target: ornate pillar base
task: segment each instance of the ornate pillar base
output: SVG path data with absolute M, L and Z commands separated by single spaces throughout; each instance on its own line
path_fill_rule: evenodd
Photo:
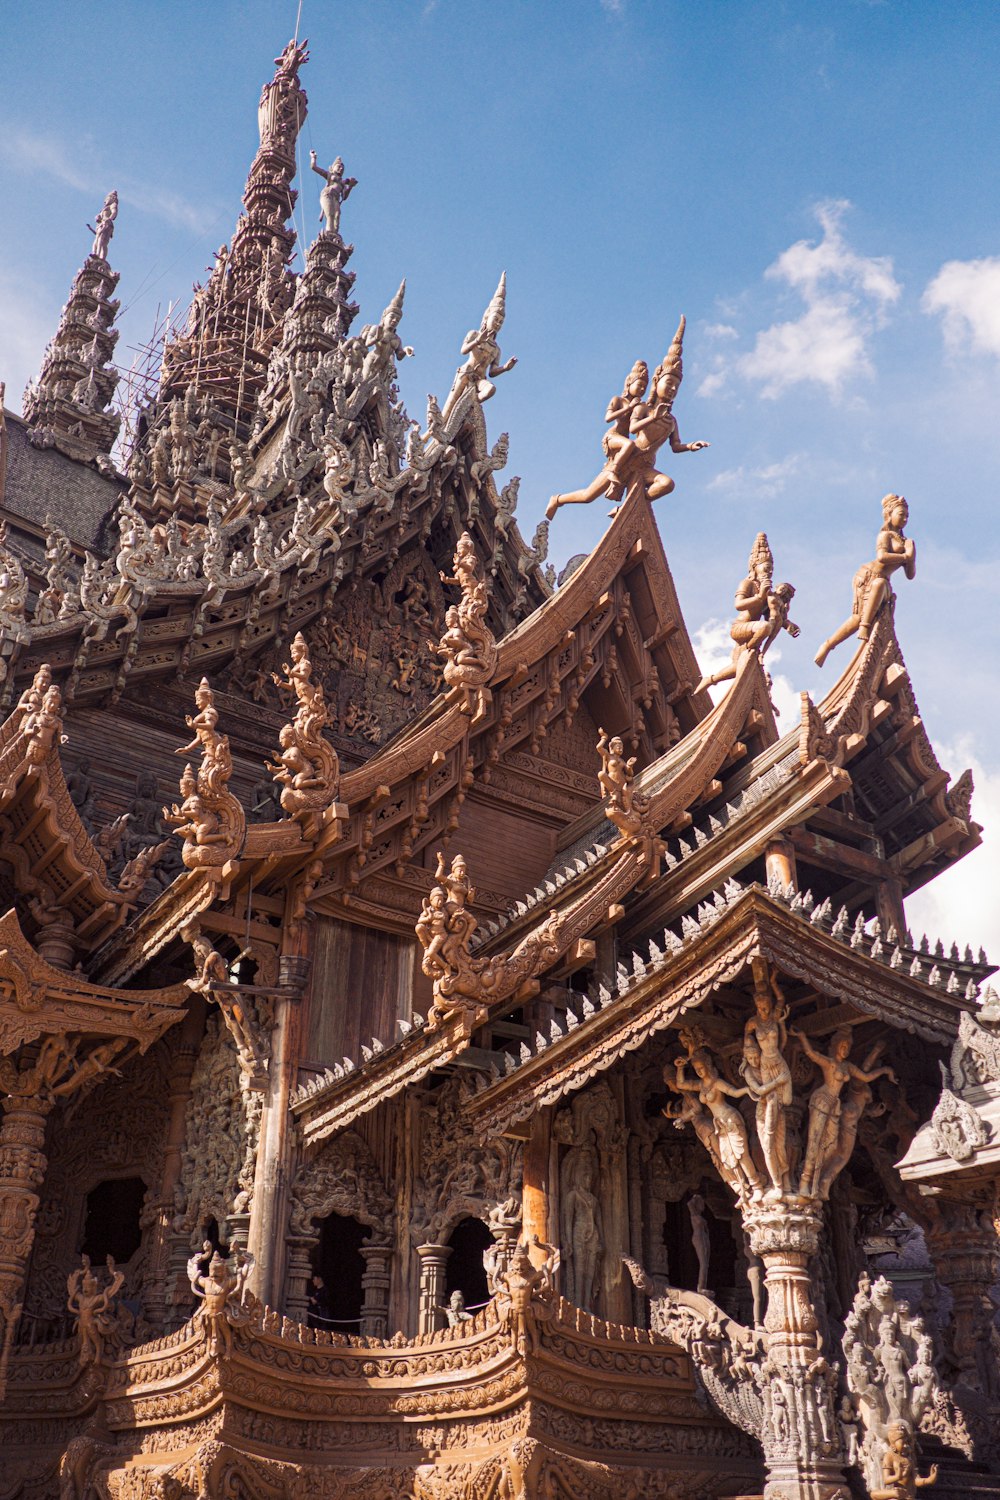
M 443 1314 L 439 1311 L 445 1300 L 445 1264 L 451 1253 L 451 1246 L 431 1244 L 425 1244 L 415 1248 L 420 1261 L 419 1307 L 418 1316 L 418 1334 L 430 1334 L 442 1326 Z
M 52 1101 L 37 1095 L 10 1095 L 4 1102 L 4 1116 L 0 1134 L 0 1400 L 5 1393 L 8 1364 L 22 1309 L 27 1266 L 34 1238 L 35 1218 L 40 1199 L 36 1190 L 43 1181 L 47 1163 L 44 1153 L 46 1120 Z

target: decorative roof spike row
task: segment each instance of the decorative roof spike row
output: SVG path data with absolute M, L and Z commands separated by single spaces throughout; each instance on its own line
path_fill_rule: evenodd
M 935 943 L 933 952 L 936 959 L 943 959 L 945 955 L 943 943 L 940 937 Z
M 534 1046 L 535 1054 L 537 1055 L 544 1051 L 548 1044 L 547 1040 L 540 1031 L 536 1031 L 534 1041 Z
M 811 925 L 830 930 L 832 923 L 832 902 L 826 897 L 820 904 L 815 907 L 810 915 L 810 921 Z
M 926 933 L 923 933 L 920 939 L 919 948 L 919 952 L 926 955 L 930 953 L 930 946 L 928 937 Z
M 963 960 L 965 964 L 970 964 L 974 962 L 971 946 L 967 944 L 964 950 Z
M 726 880 L 723 889 L 723 893 L 728 904 L 733 904 L 743 893 L 743 888 L 739 881 L 731 877 Z
M 611 1004 L 615 997 L 606 987 L 602 986 L 599 989 L 599 1004 L 601 1009 L 607 1008 Z
M 985 950 L 981 945 L 978 950 L 978 963 L 982 965 L 987 965 L 989 961 Z
M 846 905 L 841 905 L 831 931 L 833 936 L 839 939 L 846 939 L 850 932 L 850 925 L 849 916 Z
M 880 936 L 877 931 L 870 949 L 870 957 L 877 960 L 885 961 L 885 949 Z
M 650 964 L 659 965 L 664 959 L 664 951 L 650 938 L 648 947 Z
M 638 952 L 634 952 L 632 965 L 634 977 L 638 980 L 644 979 L 646 972 L 646 964 L 640 956 Z
M 889 961 L 890 968 L 895 969 L 901 969 L 905 966 L 902 952 L 898 944 L 893 949 Z
M 950 948 L 949 957 L 953 964 L 961 961 L 960 954 L 957 942 L 953 941 Z
M 858 911 L 850 940 L 851 949 L 861 950 L 867 946 L 868 938 L 866 930 L 864 912 Z
M 565 1014 L 567 1030 L 575 1029 L 580 1023 L 580 1018 L 572 1008 L 568 1008 Z
M 413 1029 L 412 1023 L 404 1018 L 399 1018 L 397 1021 L 397 1026 L 402 1036 L 408 1035 Z
M 421 1013 L 414 1012 L 412 1015 L 412 1020 L 414 1029 L 421 1029 L 425 1024 L 425 1018 Z
M 954 970 L 951 970 L 945 987 L 948 994 L 957 994 L 961 992 L 961 987 L 959 979 Z
M 503 1063 L 504 1073 L 508 1076 L 517 1069 L 517 1061 L 511 1052 L 505 1052 L 504 1057 L 504 1065 Z
M 596 1011 L 596 1007 L 588 996 L 584 996 L 581 1005 L 583 1019 L 585 1020 L 592 1016 Z
M 689 915 L 685 914 L 681 919 L 682 935 L 685 940 L 696 938 L 700 932 L 700 926 L 698 922 Z
M 550 1023 L 549 1033 L 551 1041 L 556 1041 L 562 1038 L 566 1034 L 557 1019 L 553 1017 Z
M 522 1064 L 529 1060 L 533 1055 L 530 1047 L 526 1042 L 522 1041 L 520 1045 L 520 1060 Z

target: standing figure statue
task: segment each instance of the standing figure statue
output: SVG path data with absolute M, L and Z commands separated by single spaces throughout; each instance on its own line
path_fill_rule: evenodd
M 329 169 L 323 169 L 318 165 L 316 153 L 313 149 L 310 153 L 310 165 L 312 170 L 324 179 L 325 185 L 320 194 L 320 219 L 325 221 L 325 232 L 340 237 L 340 218 L 342 205 L 347 199 L 357 183 L 357 179 L 344 177 L 344 163 L 342 158 L 338 156 Z
M 705 1215 L 705 1201 L 702 1195 L 697 1192 L 691 1195 L 687 1206 L 692 1232 L 692 1242 L 698 1266 L 697 1285 L 697 1293 L 709 1296 L 708 1276 L 710 1257 L 710 1236 L 708 1224 Z
M 118 193 L 113 190 L 107 196 L 93 226 L 87 226 L 95 236 L 91 253 L 93 257 L 103 260 L 107 260 L 107 254 L 114 231 L 114 226 L 118 211 Z
M 883 524 L 877 538 L 875 559 L 863 565 L 854 576 L 852 611 L 848 619 L 824 642 L 815 658 L 816 664 L 822 666 L 831 650 L 855 633 L 862 642 L 867 642 L 880 611 L 894 598 L 891 575 L 901 568 L 908 579 L 914 579 L 916 563 L 915 543 L 903 533 L 908 520 L 908 506 L 904 497 L 891 493 L 882 499 Z
M 832 1038 L 830 1055 L 826 1055 L 816 1051 L 802 1032 L 793 1028 L 791 1034 L 797 1037 L 804 1052 L 823 1073 L 823 1081 L 810 1096 L 808 1136 L 800 1184 L 800 1195 L 807 1197 L 820 1197 L 824 1174 L 824 1168 L 838 1146 L 842 1106 L 841 1095 L 845 1085 L 852 1079 L 867 1083 L 885 1075 L 896 1084 L 896 1075 L 890 1067 L 883 1066 L 867 1072 L 849 1061 L 852 1036 L 850 1028 L 844 1027 L 837 1030 Z
M 595 1191 L 599 1178 L 599 1164 L 593 1131 L 588 1131 L 585 1140 L 567 1150 L 560 1173 L 560 1237 L 567 1299 L 577 1306 L 593 1311 L 593 1302 L 602 1255 L 603 1237 L 601 1207 Z
M 755 1014 L 746 1022 L 741 1070 L 756 1105 L 757 1132 L 775 1196 L 790 1185 L 791 1157 L 787 1137 L 788 1112 L 793 1094 L 791 1072 L 783 1053 L 787 1038 L 786 1020 L 787 1008 L 774 971 L 762 957 L 752 960 Z
M 610 404 L 605 419 L 615 425 L 604 441 L 607 463 L 590 485 L 577 491 L 551 496 L 545 515 L 550 521 L 563 504 L 588 503 L 602 495 L 617 504 L 633 484 L 639 486 L 650 501 L 671 493 L 675 486 L 673 480 L 655 469 L 654 462 L 659 448 L 667 442 L 674 453 L 699 451 L 710 446 L 704 440 L 682 443 L 672 408 L 683 377 L 682 350 L 686 319 L 682 316 L 670 348 L 653 375 L 652 386 L 648 399 L 641 399 L 636 394 L 645 366 L 637 361 L 626 383 L 624 395 Z M 627 413 L 627 430 L 622 430 Z

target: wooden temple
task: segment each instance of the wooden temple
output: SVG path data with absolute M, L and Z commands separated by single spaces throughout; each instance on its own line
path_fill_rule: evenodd
M 396 388 L 404 291 L 358 332 L 341 216 L 353 179 L 319 167 L 324 227 L 293 273 L 296 140 L 305 116 L 304 45 L 289 43 L 259 101 L 259 139 L 236 232 L 164 350 L 157 392 L 119 441 L 111 195 L 38 376 L 0 431 L 0 1391 L 1 1500 L 536 1500 L 906 1497 L 931 1476 L 942 1496 L 1000 1494 L 996 1327 L 1000 1017 L 986 957 L 908 932 L 905 898 L 979 843 L 968 772 L 954 780 L 934 756 L 894 629 L 893 582 L 916 571 L 905 501 L 886 496 L 874 560 L 858 570 L 851 615 L 822 650 L 855 640 L 827 696 L 778 727 L 765 660 L 792 601 L 761 535 L 737 594 L 733 659 L 714 704 L 696 661 L 651 504 L 674 486 L 654 465 L 659 447 L 685 453 L 671 409 L 681 381 L 683 322 L 651 380 L 641 360 L 609 407 L 602 470 L 588 489 L 554 497 L 528 545 L 515 515 L 518 479 L 500 485 L 509 439 L 488 440 L 483 413 L 502 373 L 503 280 L 464 343 L 450 391 L 415 421 Z M 548 526 L 563 504 L 594 498 L 616 506 L 603 539 L 558 578 L 546 563 Z

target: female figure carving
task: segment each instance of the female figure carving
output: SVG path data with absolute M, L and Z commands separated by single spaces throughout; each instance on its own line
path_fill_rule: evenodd
M 801 1031 L 792 1029 L 806 1054 L 823 1073 L 823 1081 L 814 1091 L 809 1102 L 809 1126 L 805 1158 L 800 1183 L 800 1194 L 812 1197 L 820 1196 L 824 1168 L 837 1149 L 842 1108 L 840 1097 L 845 1085 L 852 1079 L 868 1083 L 883 1075 L 897 1082 L 893 1069 L 884 1066 L 867 1072 L 850 1062 L 851 1033 L 849 1028 L 842 1028 L 833 1034 L 830 1056 L 816 1051 Z
M 760 1197 L 764 1190 L 764 1182 L 751 1156 L 745 1123 L 739 1112 L 726 1098 L 748 1097 L 749 1089 L 734 1087 L 721 1078 L 707 1051 L 698 1047 L 689 1058 L 675 1058 L 675 1077 L 671 1085 L 677 1092 L 697 1094 L 699 1101 L 711 1114 L 722 1173 L 739 1198 Z M 689 1081 L 685 1075 L 685 1066 L 689 1060 L 699 1082 Z
M 915 545 L 913 540 L 905 537 L 903 529 L 908 520 L 908 506 L 904 497 L 889 493 L 882 500 L 883 524 L 877 538 L 875 559 L 861 567 L 854 576 L 852 611 L 847 620 L 823 643 L 815 659 L 817 665 L 822 666 L 831 650 L 855 633 L 862 642 L 867 641 L 879 612 L 893 595 L 891 576 L 901 567 L 909 580 L 915 577 Z

